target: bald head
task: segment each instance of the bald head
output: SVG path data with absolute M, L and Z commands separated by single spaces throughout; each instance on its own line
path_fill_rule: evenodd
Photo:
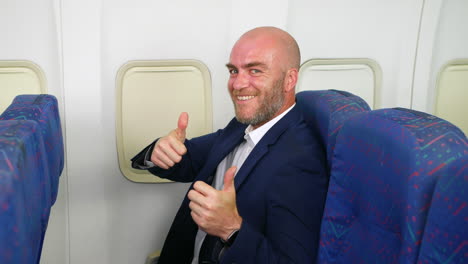
M 300 54 L 298 46 L 293 37 L 286 32 L 280 29 L 272 27 L 260 27 L 249 31 L 242 35 L 235 44 L 231 52 L 229 63 L 226 65 L 229 71 L 230 75 L 228 86 L 235 108 L 237 120 L 242 123 L 251 125 L 255 128 L 259 127 L 288 109 L 295 103 L 295 88 L 298 78 L 298 71 L 300 63 Z
M 243 34 L 236 43 L 236 45 L 247 41 L 254 43 L 267 43 L 271 44 L 271 48 L 278 52 L 278 56 L 280 57 L 283 64 L 287 69 L 292 68 L 299 69 L 300 63 L 300 52 L 299 47 L 295 39 L 287 32 L 281 29 L 274 27 L 259 27 L 251 30 Z

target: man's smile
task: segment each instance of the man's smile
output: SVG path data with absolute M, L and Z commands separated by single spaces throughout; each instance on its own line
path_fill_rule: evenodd
M 240 101 L 247 101 L 252 99 L 256 97 L 256 96 L 251 95 L 249 96 L 236 96 L 237 100 Z

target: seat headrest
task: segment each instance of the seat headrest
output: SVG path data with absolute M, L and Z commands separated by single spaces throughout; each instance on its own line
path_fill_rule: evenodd
M 331 159 L 336 139 L 337 133 L 345 121 L 357 113 L 368 111 L 371 109 L 366 102 L 360 97 L 348 92 L 335 90 L 322 90 L 320 91 L 304 91 L 297 93 L 296 98 L 297 105 L 302 112 L 305 120 L 312 129 L 317 130 L 320 137 L 326 149 L 328 165 L 330 166 Z

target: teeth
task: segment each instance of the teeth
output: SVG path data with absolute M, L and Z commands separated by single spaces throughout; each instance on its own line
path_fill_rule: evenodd
M 255 97 L 256 96 L 237 96 L 237 99 L 241 101 L 249 100 Z

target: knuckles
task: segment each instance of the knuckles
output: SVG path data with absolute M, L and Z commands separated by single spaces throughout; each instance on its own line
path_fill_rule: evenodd
M 194 183 L 193 187 L 195 190 L 199 190 L 200 189 L 202 185 L 201 181 L 198 181 Z
M 169 144 L 168 141 L 167 137 L 163 137 L 165 138 L 160 139 L 157 143 L 155 147 L 155 149 L 163 149 L 167 148 Z
M 192 201 L 194 199 L 195 191 L 194 190 L 190 190 L 187 196 L 188 196 L 188 198 Z M 192 203 L 191 201 L 190 203 Z
M 180 154 L 183 155 L 185 155 L 187 152 L 187 150 L 184 144 L 183 146 L 182 144 L 183 148 Z
M 182 160 L 182 155 L 184 155 L 187 151 L 186 147 L 182 143 L 182 147 L 180 151 L 174 151 L 172 147 L 173 144 L 171 142 L 175 142 L 174 144 L 180 144 L 180 142 L 177 142 L 176 139 L 171 139 L 170 135 L 160 139 L 156 144 L 153 150 L 151 157 L 151 161 L 156 164 L 155 160 L 156 161 L 162 162 L 171 167 Z M 168 153 L 173 153 L 169 156 Z

